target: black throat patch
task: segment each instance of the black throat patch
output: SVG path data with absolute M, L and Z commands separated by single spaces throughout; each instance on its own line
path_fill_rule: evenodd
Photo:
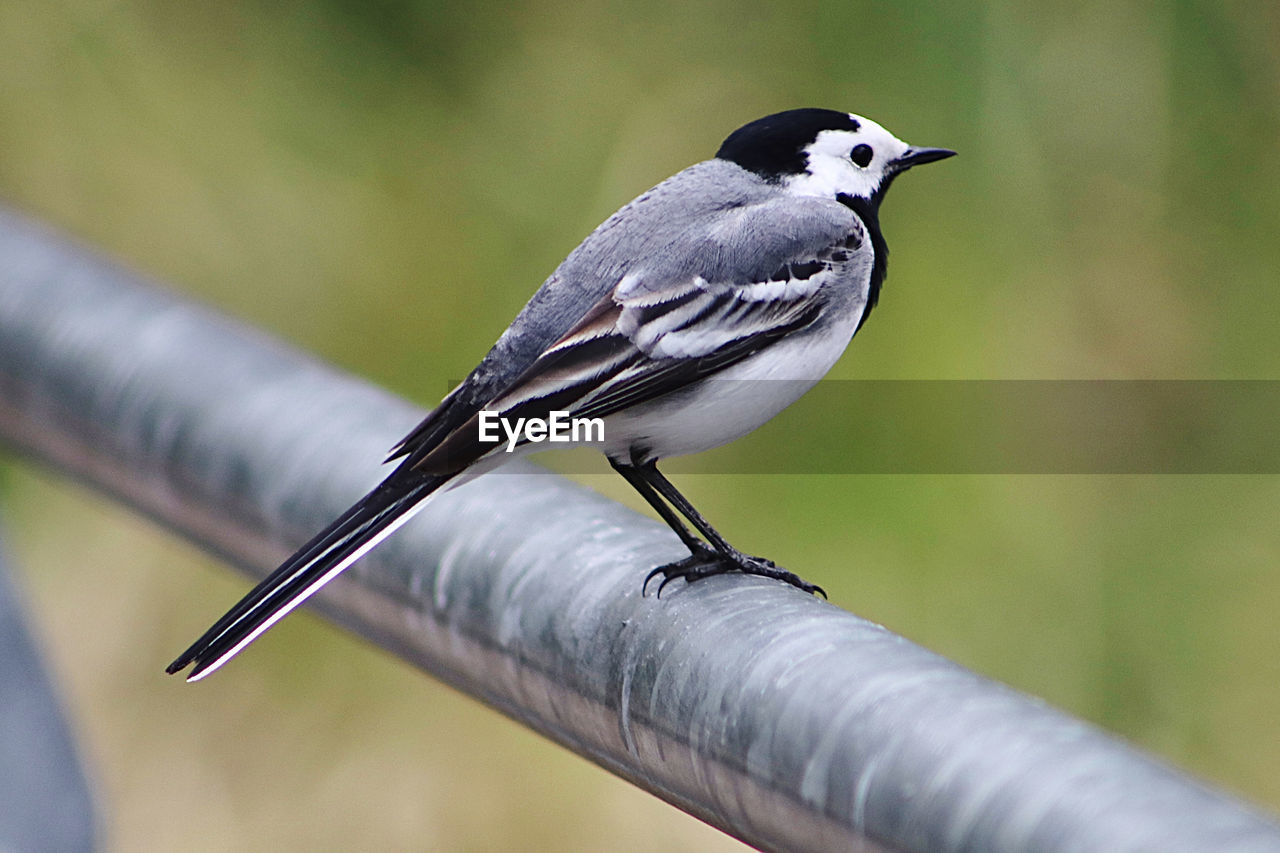
M 882 285 L 887 275 L 888 248 L 879 223 L 878 212 L 883 194 L 882 190 L 869 199 L 842 193 L 836 199 L 854 211 L 864 225 L 871 240 L 873 251 L 873 261 L 868 290 L 867 304 L 858 324 L 859 330 L 877 303 Z

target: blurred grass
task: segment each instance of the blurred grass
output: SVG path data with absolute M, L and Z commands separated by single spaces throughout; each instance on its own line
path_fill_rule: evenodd
M 1275 378 L 1280 262 L 1280 10 L 1264 2 L 1070 3 L 944 2 L 923 6 L 836 3 L 267 3 L 59 2 L 35 5 L 0 0 L 0 198 L 78 235 L 137 268 L 428 405 L 469 369 L 545 275 L 606 214 L 659 179 L 711 153 L 734 126 L 776 109 L 815 104 L 868 114 L 912 142 L 956 147 L 962 157 L 897 183 L 882 217 L 895 256 L 881 306 L 833 375 L 845 378 Z M 0 478 L 15 552 L 102 791 L 112 849 L 704 849 L 733 842 L 306 616 L 295 617 L 208 687 L 180 689 L 159 674 L 164 661 L 245 587 L 241 580 L 139 521 L 19 465 Z M 1280 808 L 1277 478 L 1269 477 L 684 476 L 679 482 L 732 540 L 821 582 L 838 602 L 990 675 L 1037 694 L 1271 808 Z M 766 429 L 815 461 L 857 440 L 857 424 L 832 437 L 803 401 Z M 749 469 L 765 443 L 716 451 L 715 470 Z M 639 506 L 617 478 L 586 476 L 602 492 Z

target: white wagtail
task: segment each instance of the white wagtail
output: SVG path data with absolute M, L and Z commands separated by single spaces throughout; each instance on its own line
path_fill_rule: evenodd
M 728 571 L 775 577 L 809 593 L 822 590 L 765 559 L 745 555 L 729 545 L 656 468 L 657 459 L 714 448 L 754 430 L 801 396 L 831 368 L 875 305 L 886 272 L 887 248 L 878 220 L 879 205 L 895 176 L 911 167 L 951 157 L 953 150 L 908 146 L 871 120 L 823 109 L 797 109 L 758 119 L 730 134 L 713 159 L 689 167 L 636 198 L 605 221 L 554 271 L 471 374 L 392 451 L 388 460 L 401 460 L 390 476 L 266 578 L 166 669 L 173 674 L 194 663 L 188 681 L 214 671 L 411 517 L 432 494 L 511 458 L 508 447 L 481 429 L 482 412 L 513 420 L 566 412 L 576 418 L 602 418 L 601 448 L 614 468 L 640 493 L 691 551 L 689 558 L 653 570 L 647 578 L 695 580 Z M 520 449 L 536 449 L 525 436 Z

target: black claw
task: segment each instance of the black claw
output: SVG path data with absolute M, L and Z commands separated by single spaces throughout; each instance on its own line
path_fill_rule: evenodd
M 653 569 L 650 573 L 647 574 L 642 586 L 642 596 L 647 596 L 647 588 L 650 582 L 657 576 L 661 574 L 665 574 L 664 570 L 668 568 L 667 565 Z M 660 586 L 658 594 L 660 598 L 661 587 Z
M 683 560 L 655 568 L 646 577 L 642 585 L 642 595 L 647 595 L 647 589 L 651 581 L 660 575 L 662 579 L 656 594 L 659 599 L 663 590 L 670 582 L 679 578 L 689 583 L 706 577 L 733 572 L 767 577 L 782 581 L 809 594 L 820 594 L 824 599 L 828 596 L 821 587 L 808 582 L 764 558 L 752 557 L 735 552 L 724 553 L 705 546 L 693 550 L 691 555 Z
M 657 597 L 661 597 L 662 591 L 669 582 L 681 577 L 689 583 L 700 578 L 730 570 L 722 567 L 721 555 L 709 548 L 701 547 L 683 560 L 655 568 L 647 575 L 642 587 L 642 595 L 647 595 L 647 587 L 654 578 L 660 575 L 664 578 L 657 589 Z

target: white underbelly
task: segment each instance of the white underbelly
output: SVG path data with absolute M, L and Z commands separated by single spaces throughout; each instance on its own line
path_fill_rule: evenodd
M 852 328 L 832 328 L 777 343 L 693 386 L 604 419 L 604 451 L 613 458 L 628 459 L 634 447 L 653 459 L 690 454 L 718 447 L 758 428 L 806 393 L 829 371 L 848 345 Z

